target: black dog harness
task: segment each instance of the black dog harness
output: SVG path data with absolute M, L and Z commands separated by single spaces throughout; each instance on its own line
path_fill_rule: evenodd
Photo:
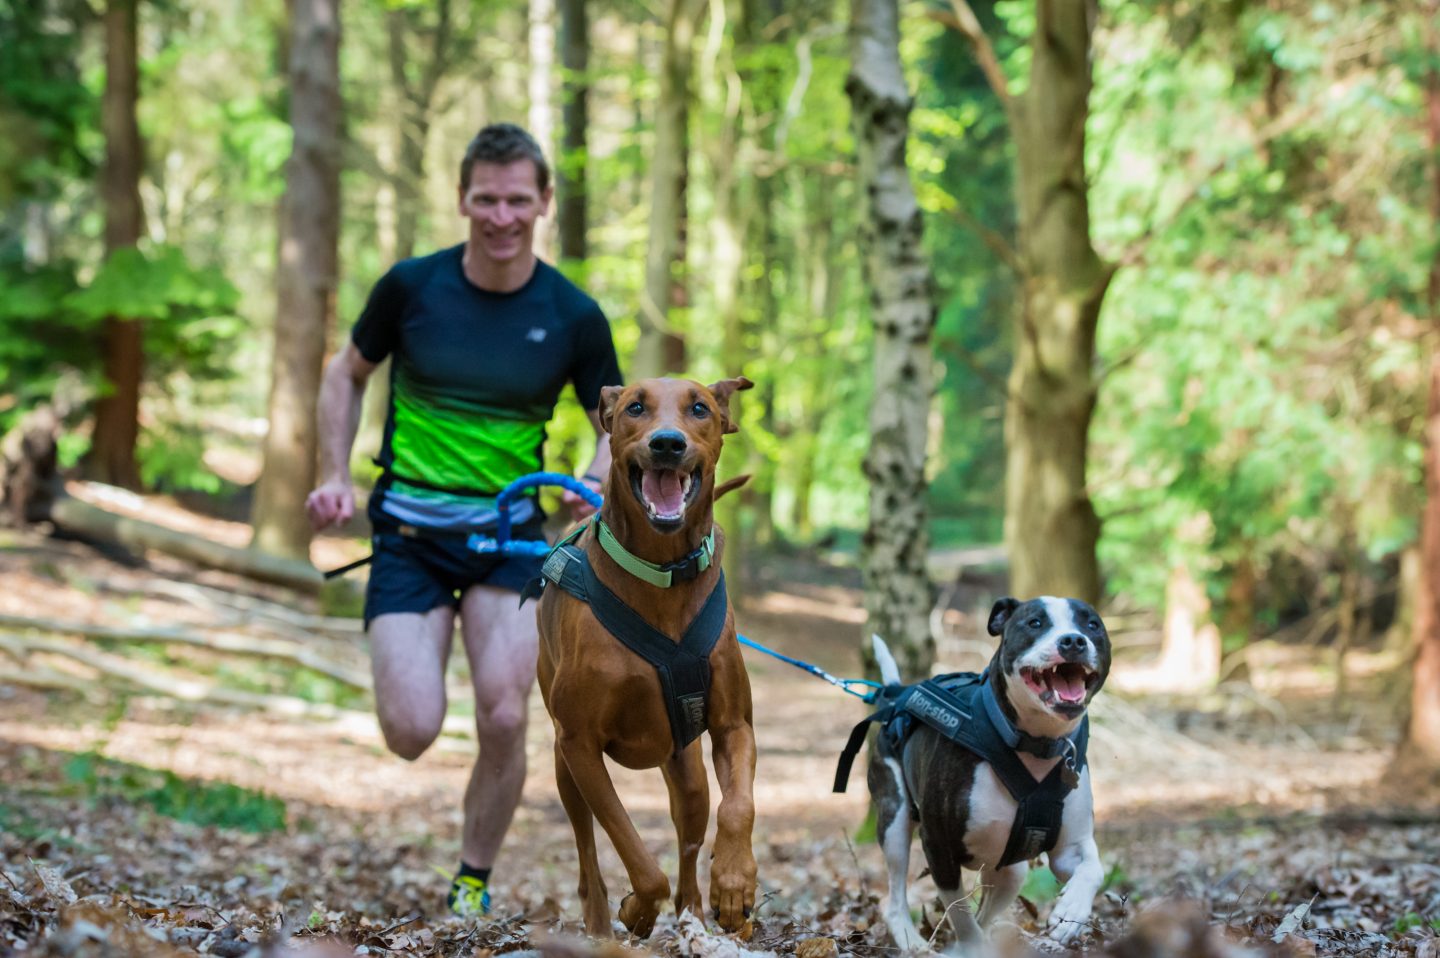
M 588 605 L 602 626 L 630 650 L 651 664 L 657 670 L 670 722 L 676 755 L 707 729 L 707 702 L 711 679 L 709 656 L 724 629 L 727 609 L 727 595 L 723 571 L 696 617 L 690 623 L 679 643 L 653 626 L 598 579 L 583 547 L 575 543 L 584 526 L 554 548 L 542 566 L 542 576 L 530 582 L 521 594 L 521 601 L 541 595 L 548 580 Z
M 870 723 L 877 723 L 898 756 L 918 719 L 990 765 L 1017 803 L 1016 815 L 999 868 L 1051 851 L 1058 841 L 1065 797 L 1078 785 L 1080 771 L 1086 767 L 1088 715 L 1070 737 L 1053 739 L 1030 736 L 1014 727 L 1001 709 L 985 673 L 957 673 L 935 677 L 913 685 L 889 685 L 881 689 L 881 706 L 855 726 L 837 765 L 834 792 L 844 792 L 854 758 L 864 742 Z M 1043 780 L 1037 781 L 1017 754 L 1017 749 L 1043 758 L 1064 757 Z

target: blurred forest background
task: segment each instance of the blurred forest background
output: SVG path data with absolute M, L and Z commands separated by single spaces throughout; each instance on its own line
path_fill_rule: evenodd
M 913 101 L 891 94 L 889 116 L 864 97 L 869 56 L 861 13 L 888 7 L 868 0 L 349 0 L 0 0 L 0 416 L 12 513 L 26 435 L 51 431 L 62 475 L 170 499 L 255 529 L 251 550 L 338 565 L 309 538 L 299 507 L 314 478 L 313 406 L 321 359 L 343 341 L 373 282 L 396 260 L 462 241 L 454 183 L 465 143 L 487 121 L 524 124 L 557 160 L 557 202 L 540 247 L 606 308 L 627 375 L 750 376 L 723 468 L 756 477 L 722 514 L 737 593 L 747 603 L 812 563 L 862 569 L 868 627 L 902 638 L 912 673 L 959 661 L 983 634 L 974 616 L 1005 590 L 1081 595 L 1102 604 L 1121 649 L 1156 653 L 1131 671 L 1130 689 L 1203 691 L 1299 668 L 1316 677 L 1336 715 L 1351 709 L 1347 662 L 1357 662 L 1404 764 L 1440 768 L 1440 618 L 1433 613 L 1440 547 L 1440 477 L 1426 496 L 1426 428 L 1440 413 L 1433 358 L 1440 306 L 1440 11 L 1436 0 L 984 0 L 900 3 L 890 52 Z M 590 427 L 571 403 L 550 431 L 549 465 L 577 472 Z M 368 396 L 356 475 L 372 476 L 383 397 Z M 888 220 L 881 189 L 898 166 L 917 212 Z M 905 150 L 879 148 L 865 117 L 901 136 Z M 835 641 L 857 646 L 863 630 L 851 620 Z M 918 243 L 886 261 L 882 240 Z M 42 517 L 22 502 L 16 522 Z
M 729 516 L 732 568 L 750 568 L 753 551 L 857 546 L 868 521 L 865 471 L 877 344 L 860 245 L 865 222 L 846 84 L 851 58 L 844 6 L 826 2 L 517 3 L 428 0 L 345 3 L 335 82 L 324 87 L 324 47 L 291 48 L 307 7 L 203 0 L 118 0 L 104 9 L 80 0 L 9 0 L 0 9 L 0 432 L 43 403 L 60 410 L 60 466 L 130 488 L 208 493 L 253 516 L 275 551 L 303 554 L 308 537 L 295 510 L 310 482 L 308 416 L 321 349 L 342 342 L 372 283 L 394 260 L 460 241 L 454 178 L 466 141 L 486 121 L 520 121 L 558 158 L 558 203 L 540 250 L 593 292 L 609 313 L 627 376 L 679 371 L 703 380 L 742 371 L 756 381 L 726 465 L 757 476 Z M 1278 633 L 1344 649 L 1376 642 L 1408 652 L 1421 577 L 1422 449 L 1437 265 L 1436 49 L 1434 4 L 1195 0 L 1106 4 L 1086 30 L 1094 87 L 1063 107 L 1085 121 L 1083 139 L 1022 140 L 994 88 L 995 73 L 1015 97 L 1056 100 L 1051 73 L 1032 79 L 1035 4 L 974 3 L 983 57 L 950 7 L 905 4 L 899 54 L 914 99 L 907 156 L 933 285 L 932 400 L 906 415 L 923 418 L 923 493 L 928 540 L 940 550 L 1006 541 L 1007 396 L 1024 390 L 1025 345 L 1038 328 L 1066 358 L 1069 395 L 1037 393 L 1050 418 L 1012 415 L 1011 430 L 1042 453 L 1012 460 L 1011 549 L 1058 553 L 1066 568 L 1021 572 L 1015 589 L 1077 594 L 1162 620 L 1208 647 L 1183 651 L 1209 681 L 1246 665 L 1218 657 Z M 1027 324 L 1048 265 L 1017 227 L 1024 161 L 1080 146 L 1083 173 L 1058 187 L 1089 200 L 1084 248 L 1098 281 L 1075 334 Z M 308 141 L 315 171 L 292 188 L 315 236 L 330 232 L 339 267 L 300 266 L 320 311 L 286 291 L 279 253 L 287 158 Z M 551 433 L 551 463 L 573 470 L 587 429 L 572 403 Z M 291 115 L 306 72 L 321 76 L 320 110 Z M 356 459 L 374 452 L 382 403 L 373 400 Z M 338 176 L 338 209 L 327 213 L 312 194 Z M 264 467 L 286 491 L 250 496 Z M 1061 466 L 1043 448 L 1078 448 Z M 1041 506 L 1056 481 L 1069 501 Z

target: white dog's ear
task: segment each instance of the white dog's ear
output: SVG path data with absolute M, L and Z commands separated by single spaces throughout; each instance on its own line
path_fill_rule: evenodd
M 613 420 L 616 407 L 620 397 L 624 390 L 624 386 L 607 386 L 602 388 L 600 395 L 600 402 L 598 410 L 600 426 L 607 434 L 613 432 Z
M 744 376 L 726 379 L 715 382 L 706 387 L 715 397 L 720 407 L 722 415 L 723 433 L 728 434 L 738 432 L 738 428 L 730 417 L 729 405 L 730 397 L 736 392 L 753 388 L 754 383 Z
M 1003 632 L 1006 623 L 1020 604 L 1017 599 L 1010 597 L 1004 597 L 997 601 L 993 607 L 988 621 L 987 628 L 990 635 L 997 636 Z

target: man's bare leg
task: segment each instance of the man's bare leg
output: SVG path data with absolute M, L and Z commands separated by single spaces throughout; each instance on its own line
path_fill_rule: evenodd
M 525 740 L 529 694 L 535 683 L 538 648 L 538 633 L 534 603 L 521 608 L 516 593 L 487 586 L 474 586 L 464 594 L 461 606 L 462 629 L 475 691 L 479 754 L 465 794 L 462 860 L 475 868 L 490 869 L 520 800 L 526 774 Z
M 454 609 L 441 605 L 425 613 L 388 613 L 373 619 L 368 630 L 378 719 L 387 745 L 392 752 L 408 760 L 418 759 L 440 733 L 446 710 L 445 670 L 453 637 Z

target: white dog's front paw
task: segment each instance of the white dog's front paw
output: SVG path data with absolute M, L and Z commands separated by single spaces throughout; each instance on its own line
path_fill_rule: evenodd
M 886 924 L 897 947 L 902 953 L 919 954 L 929 950 L 928 942 L 920 934 L 908 912 L 885 907 L 883 914 Z
M 1059 943 L 1069 945 L 1080 937 L 1088 928 L 1092 911 L 1092 901 L 1082 900 L 1077 896 L 1066 896 L 1062 895 L 1050 913 L 1048 937 Z

